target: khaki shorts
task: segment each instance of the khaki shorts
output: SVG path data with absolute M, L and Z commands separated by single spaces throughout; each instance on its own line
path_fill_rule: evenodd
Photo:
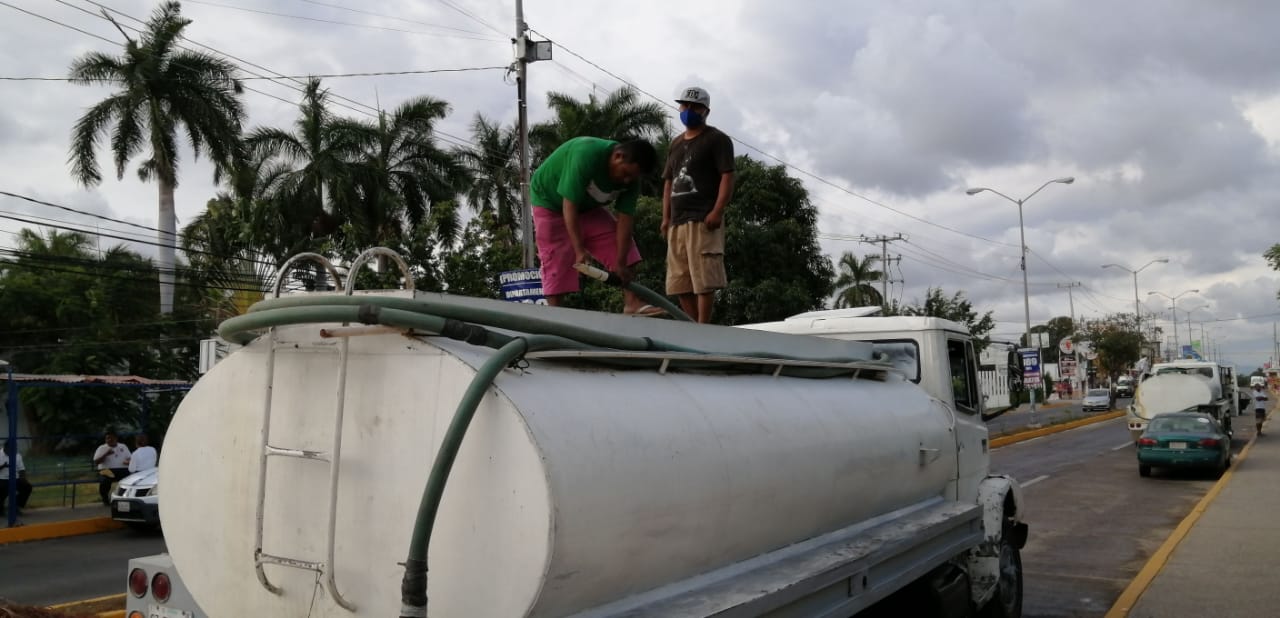
M 709 293 L 727 286 L 727 279 L 724 263 L 724 237 L 725 229 L 723 225 L 715 230 L 709 230 L 702 221 L 684 223 L 669 229 L 668 238 L 666 293 L 672 295 Z

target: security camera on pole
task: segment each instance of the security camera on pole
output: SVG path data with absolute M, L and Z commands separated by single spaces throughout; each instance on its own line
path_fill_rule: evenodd
M 1026 344 L 1028 348 L 1032 347 L 1031 328 L 1029 313 L 1029 288 L 1027 270 L 1027 253 L 1023 209 L 1022 205 L 1050 184 L 1058 183 L 1063 184 L 1070 184 L 1074 182 L 1074 177 L 1064 177 L 1045 182 L 1037 189 L 1021 199 L 1014 199 L 996 190 L 984 187 L 969 188 L 966 193 L 971 196 L 985 191 L 993 193 L 1017 205 L 1019 216 L 1021 259 L 1021 268 L 1023 276 L 1024 290 L 1024 308 Z M 1031 425 L 1035 425 L 1036 402 L 1034 388 L 1029 389 L 1031 420 Z M 1035 378 L 1038 382 L 1039 376 L 1038 351 L 1035 351 L 1036 361 Z M 1026 371 L 1024 364 L 1024 376 Z

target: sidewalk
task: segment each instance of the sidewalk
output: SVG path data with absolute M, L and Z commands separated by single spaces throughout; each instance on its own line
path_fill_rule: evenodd
M 1136 585 L 1153 570 L 1154 576 L 1126 614 L 1124 606 L 1129 589 L 1108 615 L 1141 618 L 1204 615 L 1229 616 L 1233 618 L 1270 617 L 1280 614 L 1280 586 L 1276 586 L 1275 571 L 1280 565 L 1280 521 L 1274 515 L 1280 511 L 1280 492 L 1276 492 L 1276 482 L 1280 475 L 1280 437 L 1273 422 L 1264 426 L 1264 435 L 1254 439 L 1233 467 L 1177 529 L 1166 545 L 1175 544 L 1170 553 L 1163 546 L 1134 581 Z
M 124 525 L 110 519 L 110 511 L 97 503 L 74 508 L 62 507 L 28 508 L 19 516 L 15 527 L 7 527 L 7 516 L 0 518 L 0 544 L 47 539 L 98 532 L 120 528 Z

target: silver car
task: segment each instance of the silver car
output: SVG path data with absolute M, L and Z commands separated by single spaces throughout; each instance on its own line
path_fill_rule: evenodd
M 160 524 L 158 505 L 158 468 L 151 469 L 135 473 L 120 481 L 110 499 L 111 513 L 112 519 L 136 526 L 156 526 Z
M 1084 411 L 1109 411 L 1111 408 L 1111 399 L 1109 389 L 1089 389 L 1082 401 L 1082 407 Z

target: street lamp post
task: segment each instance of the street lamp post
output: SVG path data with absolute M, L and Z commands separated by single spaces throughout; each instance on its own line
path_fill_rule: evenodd
M 1064 177 L 1051 180 L 1044 183 L 1037 189 L 1021 199 L 1014 199 L 996 190 L 984 187 L 975 187 L 967 190 L 966 194 L 971 196 L 985 191 L 993 193 L 1017 205 L 1019 217 L 1021 260 L 1021 266 L 1024 288 L 1024 312 L 1026 345 L 1031 347 L 1031 327 L 1029 313 L 1029 287 L 1027 269 L 1027 251 L 1023 210 L 1023 204 L 1050 184 L 1058 183 L 1063 184 L 1070 184 L 1074 182 L 1074 177 Z M 1034 389 L 1029 389 L 1031 419 L 1033 424 L 1035 420 L 1036 404 Z
M 1193 293 L 1199 293 L 1198 289 L 1191 290 L 1187 290 L 1174 296 L 1169 296 L 1157 291 L 1149 291 L 1148 296 L 1157 295 L 1165 298 L 1171 300 L 1171 319 L 1173 326 L 1173 332 L 1175 352 L 1174 359 L 1181 355 L 1181 349 L 1177 331 L 1176 306 L 1176 300 L 1185 295 Z M 1189 331 L 1188 335 L 1189 339 L 1191 335 Z
M 1113 263 L 1101 265 L 1102 268 L 1114 267 L 1131 273 L 1133 278 L 1136 327 L 1141 340 L 1142 335 L 1141 320 L 1141 313 L 1139 300 L 1137 276 L 1141 271 L 1150 266 L 1157 263 L 1168 263 L 1168 258 L 1157 258 L 1147 263 L 1141 267 L 1135 270 L 1130 269 L 1122 265 Z

